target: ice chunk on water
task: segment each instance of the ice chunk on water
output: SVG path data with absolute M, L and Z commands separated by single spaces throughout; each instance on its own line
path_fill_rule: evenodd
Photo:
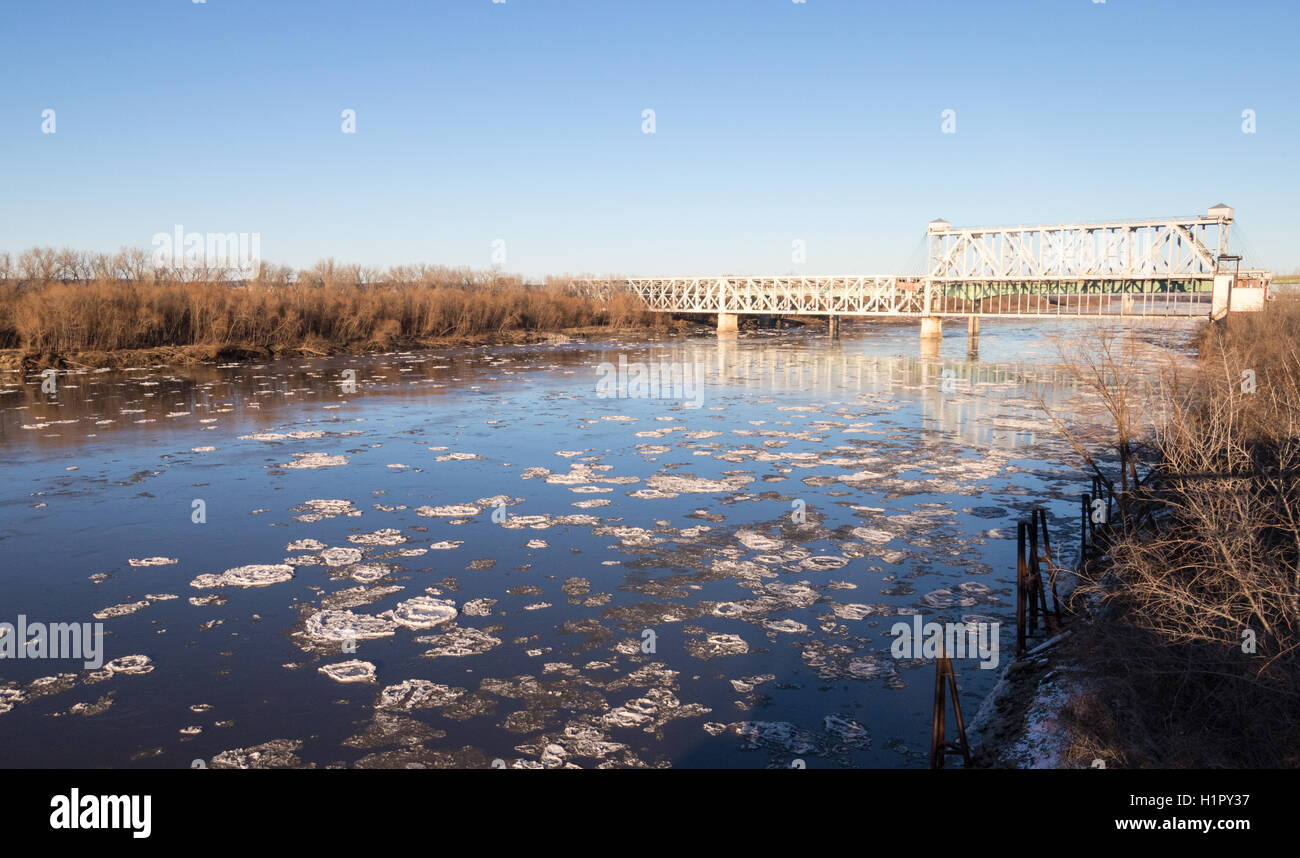
M 207 574 L 198 576 L 191 582 L 191 586 L 197 589 L 207 589 L 225 587 L 260 587 L 291 580 L 294 575 L 293 567 L 286 565 L 272 565 L 258 564 L 233 568 L 219 575 Z
M 373 683 L 375 679 L 375 665 L 369 662 L 356 659 L 320 667 L 319 672 L 340 683 Z
M 328 548 L 320 554 L 321 559 L 328 565 L 334 567 L 343 566 L 358 563 L 362 557 L 361 549 L 342 547 Z
M 469 504 L 458 504 L 459 505 L 431 506 L 420 506 L 415 511 L 417 515 L 424 517 L 456 517 L 476 515 L 481 512 L 479 507 Z
M 444 707 L 453 703 L 465 694 L 465 689 L 432 682 L 424 679 L 410 679 L 397 684 L 385 687 L 381 692 L 375 707 L 382 709 L 410 711 L 414 709 Z
M 315 469 L 348 465 L 348 460 L 345 456 L 337 455 L 333 456 L 318 452 L 293 454 L 294 461 L 287 463 L 281 463 L 279 467 L 287 469 Z
M 399 529 L 387 528 L 370 533 L 349 535 L 348 540 L 354 544 L 372 546 L 394 546 L 407 541 Z
M 125 616 L 131 614 L 148 606 L 150 604 L 146 599 L 138 602 L 122 604 L 107 607 L 99 611 L 93 613 L 94 618 L 101 620 Z
M 108 662 L 103 667 L 111 674 L 133 675 L 146 674 L 154 670 L 154 666 L 148 656 L 138 654 L 119 657 Z
M 306 621 L 305 629 L 308 636 L 319 641 L 336 642 L 353 641 L 385 637 L 393 635 L 397 627 L 396 623 L 384 617 L 359 614 L 344 610 L 326 610 L 315 613 Z
M 696 658 L 705 659 L 716 657 L 743 654 L 749 651 L 748 644 L 736 634 L 710 633 L 703 640 L 697 639 L 688 640 L 685 645 L 689 653 Z
M 303 744 L 302 740 L 276 739 L 255 746 L 224 751 L 216 755 L 210 762 L 210 767 L 214 769 L 262 769 L 296 767 L 301 766 L 301 761 L 297 755 Z
M 395 622 L 408 628 L 417 629 L 427 629 L 454 619 L 459 615 L 453 601 L 421 596 L 400 603 L 390 612 L 386 614 Z

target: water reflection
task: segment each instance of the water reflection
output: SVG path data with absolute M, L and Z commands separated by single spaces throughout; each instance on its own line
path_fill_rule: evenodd
M 63 663 L 0 660 L 0 765 L 188 766 L 191 760 L 248 760 L 235 750 L 262 747 L 261 758 L 315 765 L 560 765 L 785 766 L 796 756 L 812 765 L 924 766 L 932 669 L 922 660 L 892 658 L 888 633 L 895 617 L 1012 626 L 1014 522 L 1034 502 L 1050 505 L 1054 546 L 1070 545 L 1079 484 L 1059 459 L 1065 448 L 1035 414 L 1038 395 L 1068 411 L 1080 396 L 1034 326 L 985 327 L 981 361 L 964 360 L 966 337 L 944 339 L 937 355 L 921 356 L 913 329 L 848 330 L 838 343 L 805 332 L 318 358 L 249 365 L 61 374 L 55 396 L 40 394 L 39 378 L 5 378 L 0 395 L 0 453 L 10 488 L 0 503 L 0 606 L 47 622 L 106 617 L 106 660 L 145 655 L 149 671 L 96 677 Z M 599 366 L 622 360 L 702 375 L 700 397 L 599 397 Z M 973 709 L 992 684 L 992 672 L 962 665 L 963 703 Z M 365 633 L 349 653 L 336 633 L 348 627 Z M 204 501 L 205 521 L 192 520 L 195 499 Z

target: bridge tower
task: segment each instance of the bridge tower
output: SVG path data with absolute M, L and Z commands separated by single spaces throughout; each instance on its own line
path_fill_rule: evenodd
M 926 280 L 923 285 L 924 293 L 920 335 L 923 352 L 937 352 L 938 344 L 942 337 L 942 317 L 933 311 L 934 290 L 930 282 Z M 943 233 L 951 229 L 951 223 L 940 217 L 930 222 L 927 228 L 927 234 L 932 235 L 939 233 Z

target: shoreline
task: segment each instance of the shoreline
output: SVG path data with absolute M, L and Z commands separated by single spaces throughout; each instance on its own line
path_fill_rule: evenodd
M 100 350 L 72 350 L 61 352 L 36 352 L 21 348 L 0 349 L 0 372 L 38 372 L 45 369 L 118 369 L 145 364 L 184 367 L 223 362 L 252 362 L 295 357 L 322 357 L 455 348 L 566 344 L 570 342 L 648 333 L 673 334 L 705 333 L 714 331 L 712 324 L 704 320 L 674 317 L 641 325 L 563 327 L 552 330 L 514 329 L 489 333 L 331 343 L 314 341 L 283 348 L 247 343 L 168 345 L 134 349 Z M 793 316 L 784 318 L 786 330 L 826 327 L 826 317 Z M 861 317 L 873 327 L 892 327 L 917 324 L 915 319 Z M 749 323 L 741 331 L 766 330 Z
M 140 349 L 102 350 L 36 353 L 21 349 L 0 349 L 0 371 L 39 371 L 47 368 L 62 369 L 117 369 L 144 364 L 181 367 L 222 362 L 250 362 L 295 357 L 321 357 L 370 354 L 392 351 L 425 350 L 482 346 L 488 347 L 541 344 L 563 344 L 575 340 L 658 331 L 668 333 L 690 332 L 695 327 L 694 323 L 673 320 L 668 326 L 596 326 L 565 328 L 549 331 L 521 330 L 443 337 L 413 338 L 345 343 L 305 343 L 286 348 L 276 348 L 252 344 L 207 344 L 160 346 Z
M 1063 631 L 1027 650 L 1024 658 L 1014 658 L 1003 669 L 993 689 L 986 695 L 967 728 L 967 736 L 972 756 L 972 768 L 1024 768 L 1041 769 L 1080 768 L 1068 757 L 1072 742 L 1067 725 L 1069 709 L 1084 687 L 1077 674 L 1083 669 L 1074 648 L 1075 630 L 1082 619 L 1074 617 L 1065 619 Z

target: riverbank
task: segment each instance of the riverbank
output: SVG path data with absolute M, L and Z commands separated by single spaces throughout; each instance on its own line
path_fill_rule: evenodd
M 112 363 L 116 353 L 153 353 L 175 361 L 218 359 L 228 356 L 317 354 L 457 344 L 526 342 L 588 327 L 613 330 L 663 327 L 669 321 L 647 310 L 636 296 L 625 293 L 593 295 L 573 278 L 554 278 L 541 285 L 497 273 L 418 266 L 397 267 L 382 272 L 329 264 L 295 272 L 264 267 L 254 280 L 232 281 L 215 271 L 206 276 L 189 270 L 94 276 L 69 263 L 61 270 L 0 280 L 0 348 L 17 351 L 21 363 L 38 366 L 70 361 L 91 365 Z
M 553 331 L 511 330 L 477 334 L 343 343 L 316 342 L 295 346 L 271 347 L 253 344 L 206 344 L 161 346 L 153 348 L 34 353 L 19 349 L 0 349 L 0 371 L 36 372 L 47 368 L 64 369 L 117 369 L 134 366 L 191 366 L 199 364 L 273 360 L 278 358 L 306 356 L 317 357 L 347 354 L 369 354 L 388 351 L 414 351 L 452 348 L 542 344 L 559 344 L 646 333 L 650 328 L 643 326 L 586 326 L 567 328 Z M 665 318 L 656 328 L 665 332 L 683 332 L 700 328 L 699 323 Z
M 998 682 L 977 711 L 968 729 L 974 766 L 980 768 L 1056 768 L 1079 767 L 1071 757 L 1071 706 L 1086 695 L 1078 677 L 1079 661 L 1072 647 L 1073 629 L 1067 626 L 1064 631 L 1027 652 L 1025 658 L 1013 660 L 1005 667 Z
M 1081 567 L 1069 636 L 1050 652 L 1011 664 L 971 725 L 979 765 L 1028 767 L 1267 768 L 1300 766 L 1300 728 L 1293 716 L 1300 685 L 1300 587 L 1294 571 L 1300 564 L 1300 299 L 1282 299 L 1265 313 L 1236 316 L 1206 328 L 1196 341 L 1197 365 L 1192 376 L 1164 373 L 1158 385 L 1139 387 L 1125 371 L 1122 348 L 1109 350 L 1110 360 L 1091 368 L 1115 422 L 1113 449 L 1084 457 L 1086 466 L 1115 505 L 1114 516 L 1099 523 L 1090 561 Z M 1161 415 L 1139 432 L 1148 414 Z

